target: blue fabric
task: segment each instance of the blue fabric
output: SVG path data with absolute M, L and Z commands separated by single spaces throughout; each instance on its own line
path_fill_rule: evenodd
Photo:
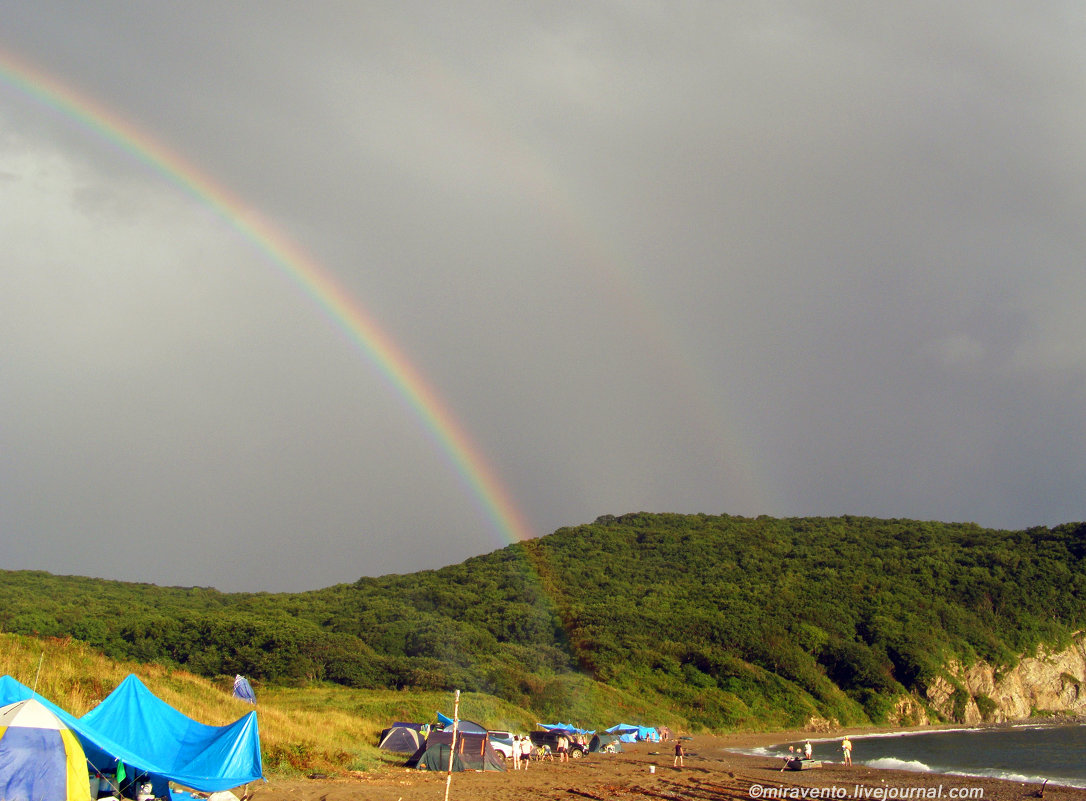
M 480 724 L 473 721 L 460 719 L 457 723 L 457 728 L 459 732 L 482 733 L 486 733 L 487 729 Z M 451 729 L 454 723 L 453 719 L 437 711 L 436 713 L 439 723 L 443 725 L 446 729 Z
M 554 724 L 550 724 L 536 723 L 539 728 L 549 731 L 559 731 L 577 734 L 593 734 L 595 730 L 587 730 L 579 728 L 571 724 L 560 723 Z
M 30 699 L 34 696 L 33 691 L 13 678 L 9 675 L 5 675 L 0 678 L 0 706 L 5 706 L 9 704 Z
M 64 801 L 68 798 L 65 747 L 57 730 L 30 728 L 12 726 L 7 728 L 0 739 L 0 797 L 8 801 Z
M 251 712 L 232 724 L 220 727 L 209 726 L 192 720 L 157 697 L 134 675 L 130 675 L 93 710 L 78 719 L 7 675 L 0 679 L 0 700 L 5 704 L 32 697 L 40 701 L 78 735 L 89 761 L 99 772 L 113 774 L 119 760 L 130 767 L 129 774 L 146 774 L 160 780 L 170 780 L 187 787 L 207 793 L 230 789 L 263 778 L 256 712 Z
M 251 712 L 232 724 L 220 727 L 206 725 L 189 718 L 156 696 L 134 675 L 129 675 L 106 699 L 80 719 L 82 723 L 107 736 L 154 766 L 143 770 L 161 775 L 181 785 L 206 792 L 225 790 L 262 778 L 261 757 L 256 712 Z
M 34 698 L 57 716 L 65 725 L 76 733 L 83 747 L 89 762 L 101 773 L 113 773 L 119 758 L 134 765 L 137 757 L 104 735 L 93 732 L 77 718 L 55 704 L 9 676 L 0 677 L 0 706 Z
M 617 724 L 605 730 L 607 733 L 619 735 L 622 742 L 633 742 L 641 740 L 659 741 L 659 732 L 653 727 L 642 726 L 635 724 Z
M 233 692 L 234 696 L 240 699 L 255 705 L 256 701 L 255 694 L 250 683 L 245 677 L 239 675 L 235 677 Z
M 638 731 L 640 727 L 636 725 L 626 724 L 617 724 L 611 728 L 604 730 L 608 733 L 619 736 L 621 742 L 633 743 L 637 741 Z

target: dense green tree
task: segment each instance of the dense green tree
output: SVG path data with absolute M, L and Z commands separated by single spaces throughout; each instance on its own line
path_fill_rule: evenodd
M 972 525 L 853 517 L 788 519 L 637 513 L 565 529 L 439 570 L 371 578 L 303 594 L 224 594 L 208 588 L 167 588 L 24 571 L 0 571 L 0 626 L 5 631 L 82 640 L 113 657 L 178 665 L 209 676 L 238 672 L 281 685 L 325 680 L 349 686 L 481 690 L 557 716 L 594 682 L 659 697 L 702 725 L 797 724 L 816 714 L 850 722 L 880 719 L 901 692 L 923 692 L 950 658 L 1008 666 L 1043 643 L 1059 647 L 1086 624 L 1086 523 L 1005 532 Z

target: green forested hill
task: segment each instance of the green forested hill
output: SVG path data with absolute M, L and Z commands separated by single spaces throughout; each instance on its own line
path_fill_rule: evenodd
M 302 594 L 225 594 L 203 588 L 165 588 L 27 572 L 0 572 L 0 624 L 5 632 L 79 638 L 112 657 L 180 665 L 207 676 L 244 673 L 260 681 L 283 684 L 327 681 L 353 686 L 485 691 L 548 716 L 571 717 L 606 686 L 632 692 L 709 729 L 741 725 L 796 725 L 815 715 L 853 723 L 882 720 L 896 695 L 923 689 L 949 658 L 1009 665 L 1042 642 L 1061 645 L 1086 622 L 1086 523 L 1011 532 L 954 524 L 860 518 L 753 519 L 727 516 L 634 514 L 569 528 L 443 569 L 376 578 Z

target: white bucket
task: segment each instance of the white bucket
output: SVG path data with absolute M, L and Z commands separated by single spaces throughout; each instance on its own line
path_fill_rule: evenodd
M 649 768 L 649 773 L 654 775 L 656 767 L 655 765 L 650 765 Z

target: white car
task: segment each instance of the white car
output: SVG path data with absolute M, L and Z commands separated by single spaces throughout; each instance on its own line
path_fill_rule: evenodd
M 488 739 L 493 749 L 505 759 L 511 759 L 514 745 L 513 737 L 512 733 L 505 731 L 488 731 Z

